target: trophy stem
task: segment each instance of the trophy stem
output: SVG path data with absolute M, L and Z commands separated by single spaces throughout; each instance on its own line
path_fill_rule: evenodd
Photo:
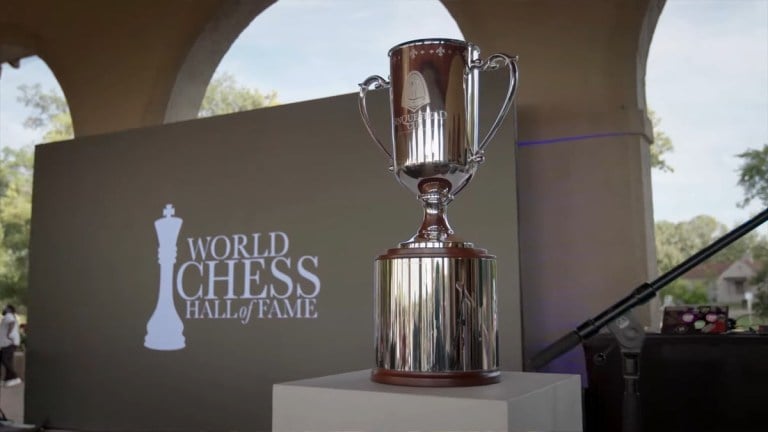
M 454 242 L 458 241 L 447 219 L 447 206 L 454 199 L 450 192 L 450 184 L 444 180 L 440 179 L 423 181 L 419 187 L 422 192 L 417 196 L 423 203 L 424 211 L 424 215 L 422 223 L 416 235 L 410 239 L 407 243 L 440 242 Z
M 438 194 L 423 194 L 420 198 L 422 199 L 424 207 L 424 217 L 417 236 L 423 239 L 433 241 L 445 241 L 454 234 L 447 218 L 447 205 L 450 200 L 444 199 Z

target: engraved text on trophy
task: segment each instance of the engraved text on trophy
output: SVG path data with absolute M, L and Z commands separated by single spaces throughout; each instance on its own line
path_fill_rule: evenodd
M 444 110 L 432 111 L 429 106 L 431 101 L 427 84 L 423 75 L 417 71 L 410 71 L 403 87 L 401 102 L 401 106 L 407 109 L 408 112 L 394 119 L 394 123 L 402 128 L 402 131 L 410 131 L 417 127 L 419 123 L 437 120 L 446 120 L 447 114 Z
M 417 71 L 410 71 L 408 75 L 406 84 L 403 88 L 402 106 L 411 111 L 415 111 L 424 106 L 430 103 L 430 99 L 425 80 L 421 73 Z

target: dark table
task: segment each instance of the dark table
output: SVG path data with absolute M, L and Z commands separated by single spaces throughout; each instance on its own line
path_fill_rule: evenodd
M 768 432 L 768 336 L 752 334 L 700 335 L 675 335 L 647 334 L 640 360 L 640 403 L 644 430 L 650 432 Z M 588 387 L 585 393 L 585 432 L 621 432 L 621 422 L 623 383 L 620 349 L 611 334 L 601 334 L 583 343 L 587 359 Z

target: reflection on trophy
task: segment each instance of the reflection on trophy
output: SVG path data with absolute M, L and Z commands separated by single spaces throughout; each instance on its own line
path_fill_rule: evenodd
M 183 220 L 174 216 L 175 208 L 169 203 L 163 210 L 163 217 L 155 221 L 155 228 L 159 244 L 158 253 L 158 261 L 160 265 L 160 279 L 158 301 L 155 309 L 147 325 L 147 333 L 145 339 L 145 347 L 155 350 L 178 350 L 185 348 L 185 338 L 182 333 L 184 327 L 175 307 L 173 295 L 174 289 L 174 265 L 176 261 L 177 251 L 176 244 Z
M 447 220 L 446 208 L 458 193 L 467 186 L 484 158 L 484 149 L 500 126 L 511 105 L 517 86 L 517 58 L 497 53 L 484 60 L 479 59 L 479 47 L 466 42 L 447 39 L 426 39 L 403 43 L 390 50 L 390 82 L 379 76 L 371 76 L 360 85 L 360 111 L 369 133 L 391 160 L 391 168 L 400 183 L 418 196 L 424 207 L 424 219 L 417 233 L 409 240 L 379 256 L 375 263 L 374 321 L 375 335 L 375 365 L 371 379 L 381 383 L 420 386 L 464 386 L 489 384 L 499 381 L 497 317 L 496 302 L 496 261 L 494 256 L 455 235 Z M 480 71 L 499 69 L 505 65 L 509 69 L 510 84 L 500 113 L 483 140 L 478 139 L 478 80 Z M 366 94 L 369 89 L 388 88 L 390 93 L 393 144 L 390 150 L 374 135 L 366 109 Z

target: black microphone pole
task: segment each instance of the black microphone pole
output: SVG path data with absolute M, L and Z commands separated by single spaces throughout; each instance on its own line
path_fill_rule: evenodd
M 687 272 L 768 220 L 768 207 L 766 209 L 701 250 L 653 281 L 644 283 L 636 288 L 627 296 L 593 318 L 582 323 L 574 330 L 568 333 L 533 356 L 526 364 L 526 370 L 535 371 L 545 366 L 558 357 L 574 348 L 583 341 L 596 334 L 600 329 L 637 306 L 645 303 L 654 297 L 658 291 Z

